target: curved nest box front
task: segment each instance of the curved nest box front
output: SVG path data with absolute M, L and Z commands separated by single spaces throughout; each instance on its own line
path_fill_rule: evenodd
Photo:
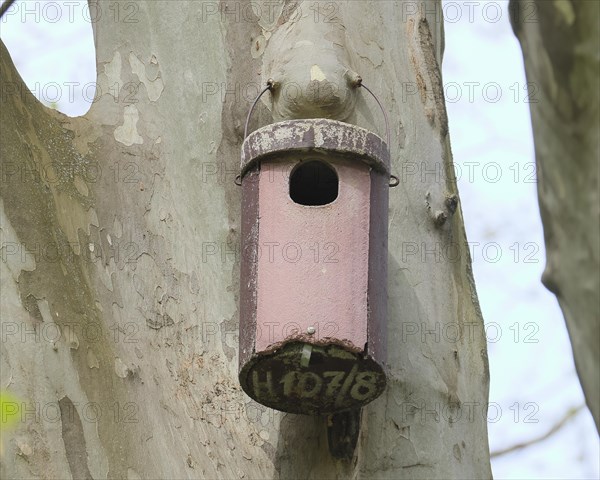
M 286 121 L 269 125 L 254 132 L 244 141 L 242 156 L 242 252 L 240 312 L 240 383 L 245 392 L 259 403 L 284 412 L 311 414 L 328 414 L 365 405 L 381 394 L 387 384 L 383 368 L 385 359 L 387 310 L 387 242 L 389 167 L 389 148 L 380 137 L 360 127 L 332 120 L 315 119 Z

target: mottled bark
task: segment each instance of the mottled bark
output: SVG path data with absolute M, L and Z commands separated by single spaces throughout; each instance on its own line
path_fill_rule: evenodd
M 556 295 L 564 315 L 570 336 L 577 371 L 590 409 L 598 427 L 600 419 L 600 378 L 597 371 L 600 360 L 600 200 L 599 187 L 600 151 L 599 147 L 600 131 L 600 3 L 595 1 L 516 1 L 511 2 L 511 22 L 522 47 L 527 78 L 538 100 L 531 105 L 538 177 L 538 193 L 547 253 L 547 264 L 542 279 L 546 287 Z
M 430 3 L 425 14 L 412 2 L 301 2 L 295 6 L 276 1 L 253 13 L 246 2 L 122 2 L 121 16 L 104 15 L 94 24 L 98 71 L 98 99 L 84 117 L 69 118 L 43 107 L 27 91 L 1 45 L 0 159 L 2 163 L 2 352 L 0 384 L 22 400 L 25 414 L 5 442 L 0 472 L 3 478 L 363 478 L 491 478 L 486 423 L 489 378 L 485 341 L 454 178 L 441 83 L 441 20 Z M 294 28 L 292 12 L 343 25 L 351 65 L 387 107 L 391 121 L 392 171 L 401 178 L 400 187 L 390 190 L 388 385 L 386 392 L 363 410 L 360 442 L 351 462 L 332 459 L 328 452 L 325 419 L 279 413 L 256 404 L 241 392 L 237 379 L 240 218 L 240 191 L 235 185 L 245 117 L 258 88 L 264 84 L 262 52 L 280 28 Z M 372 99 L 358 92 L 351 121 L 379 133 L 382 129 L 381 113 Z M 261 104 L 253 126 L 272 122 L 271 112 Z

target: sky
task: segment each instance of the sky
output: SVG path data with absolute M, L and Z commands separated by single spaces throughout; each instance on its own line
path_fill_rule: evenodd
M 494 452 L 545 434 L 568 410 L 585 403 L 575 370 L 565 324 L 555 297 L 543 287 L 540 280 L 545 262 L 545 252 L 536 192 L 535 159 L 529 112 L 529 104 L 540 100 L 534 84 L 527 87 L 520 48 L 509 24 L 506 1 L 443 1 L 442 10 L 445 20 L 445 54 L 442 68 L 454 162 L 478 294 L 486 326 L 491 379 L 488 418 L 490 449 Z M 29 1 L 19 1 L 0 21 L 0 37 L 9 50 L 17 68 L 30 89 L 44 103 L 72 116 L 83 115 L 89 108 L 96 78 L 93 38 L 89 12 L 86 1 Z M 590 412 L 585 408 L 556 433 L 544 441 L 516 452 L 492 458 L 493 475 L 497 479 L 595 479 L 600 477 L 598 436 Z

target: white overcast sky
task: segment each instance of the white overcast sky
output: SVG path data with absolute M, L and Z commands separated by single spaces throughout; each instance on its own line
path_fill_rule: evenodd
M 491 451 L 495 451 L 544 434 L 571 408 L 584 403 L 575 371 L 564 321 L 556 300 L 539 282 L 545 261 L 542 227 L 537 203 L 533 144 L 528 102 L 540 99 L 535 95 L 528 97 L 520 50 L 509 24 L 506 1 L 444 1 L 446 44 L 443 72 L 452 146 L 467 234 L 470 243 L 477 289 L 487 329 L 491 376 L 489 426 Z M 74 116 L 86 113 L 96 80 L 93 38 L 86 1 L 21 1 L 0 22 L 0 35 L 29 88 L 48 105 L 53 104 L 62 112 Z M 539 444 L 492 460 L 495 479 L 538 479 L 542 478 L 595 479 L 600 477 L 598 437 L 590 413 L 585 409 L 556 434 Z

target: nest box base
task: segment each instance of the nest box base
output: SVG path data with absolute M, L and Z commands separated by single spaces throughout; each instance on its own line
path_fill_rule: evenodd
M 240 382 L 244 390 L 255 400 L 264 405 L 284 412 L 314 415 L 325 415 L 362 407 L 380 395 L 385 388 L 386 381 L 384 371 L 374 360 L 359 353 L 352 352 L 338 345 L 329 345 L 323 346 L 293 341 L 272 352 L 254 356 L 240 371 Z

